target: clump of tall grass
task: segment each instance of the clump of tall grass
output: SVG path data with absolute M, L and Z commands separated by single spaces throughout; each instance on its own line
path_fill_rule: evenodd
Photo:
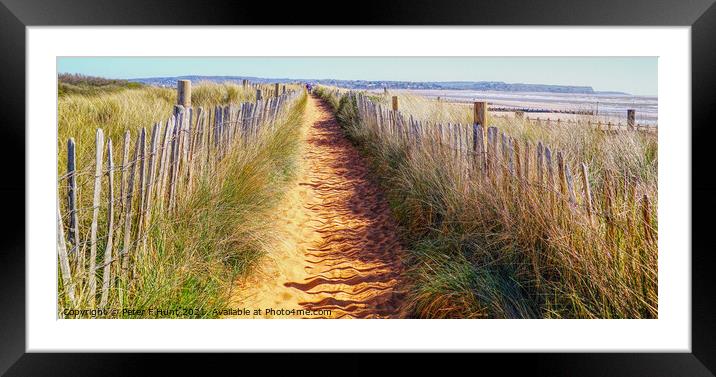
M 585 129 L 547 129 L 524 121 L 492 119 L 488 123 L 499 127 L 521 145 L 541 141 L 563 153 L 566 162 L 574 167 L 580 162 L 588 161 L 594 200 L 591 219 L 584 214 L 584 209 L 544 186 L 532 184 L 533 180 L 516 177 L 506 171 L 507 165 L 495 165 L 493 175 L 483 177 L 469 156 L 461 155 L 431 138 L 416 145 L 377 130 L 359 116 L 354 98 L 322 88 L 318 91 L 334 106 L 338 118 L 350 138 L 363 150 L 383 185 L 395 216 L 402 226 L 409 251 L 408 276 L 411 283 L 406 308 L 414 317 L 453 318 L 651 318 L 657 317 L 656 160 L 656 136 L 632 132 L 617 134 Z M 462 113 L 434 115 L 441 122 L 458 123 L 472 115 L 466 107 Z M 652 200 L 650 208 L 641 196 L 645 195 Z

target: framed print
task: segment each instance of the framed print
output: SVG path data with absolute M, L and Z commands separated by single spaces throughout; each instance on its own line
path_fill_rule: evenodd
M 142 374 L 141 360 L 157 360 L 186 373 L 185 365 L 157 352 L 459 352 L 511 374 L 709 376 L 716 367 L 708 233 L 713 188 L 709 174 L 714 55 L 712 48 L 716 11 L 710 2 L 641 4 L 545 1 L 536 8 L 510 4 L 417 3 L 361 4 L 352 12 L 333 11 L 335 4 L 310 4 L 324 15 L 296 3 L 271 13 L 269 4 L 215 5 L 141 3 L 17 2 L 2 0 L 2 100 L 5 114 L 6 222 L 0 277 L 3 282 L 0 370 L 10 375 L 72 375 L 102 371 Z M 317 363 L 359 364 L 347 356 L 305 355 Z M 211 362 L 233 363 L 236 355 L 206 356 Z

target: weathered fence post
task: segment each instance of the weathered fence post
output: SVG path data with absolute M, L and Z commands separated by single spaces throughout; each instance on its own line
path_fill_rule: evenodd
M 257 89 L 256 92 L 256 100 L 257 102 L 262 100 L 262 93 L 261 89 Z
M 628 109 L 627 112 L 627 126 L 629 130 L 633 130 L 634 129 L 635 119 L 635 110 L 633 109 Z
M 487 112 L 487 103 L 485 102 L 474 102 L 474 123 L 476 123 L 484 127 L 486 126 Z
M 101 183 L 103 162 L 104 140 L 103 130 L 99 127 L 96 131 L 96 150 L 94 184 L 92 222 L 90 232 L 90 255 L 88 275 L 89 273 L 89 294 L 88 298 L 90 307 L 95 307 L 96 282 L 97 236 L 98 219 L 101 195 Z
M 279 83 L 275 83 L 274 86 L 274 97 L 278 97 L 279 95 Z
M 486 155 L 484 141 L 483 130 L 483 126 L 474 122 L 473 127 L 473 151 L 475 154 L 475 161 L 479 167 L 483 175 L 486 174 L 487 164 L 486 159 Z
M 398 111 L 398 97 L 396 96 L 392 96 L 392 110 L 394 111 Z
M 178 80 L 177 89 L 177 105 L 182 105 L 185 109 L 191 107 L 191 80 Z
M 67 146 L 67 165 L 68 195 L 69 221 L 69 240 L 72 245 L 71 253 L 79 251 L 79 224 L 77 206 L 77 193 L 76 170 L 76 146 L 74 138 L 69 138 Z M 82 267 L 78 265 L 78 270 Z

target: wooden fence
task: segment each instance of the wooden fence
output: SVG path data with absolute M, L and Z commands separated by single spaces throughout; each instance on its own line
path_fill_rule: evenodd
M 134 135 L 129 130 L 125 132 L 121 148 L 110 139 L 105 140 L 103 130 L 97 128 L 94 149 L 94 165 L 85 167 L 77 166 L 77 145 L 72 137 L 67 142 L 67 171 L 58 180 L 57 227 L 57 250 L 61 281 L 60 300 L 65 300 L 67 306 L 107 307 L 111 291 L 117 291 L 115 299 L 122 303 L 122 291 L 134 277 L 134 261 L 147 252 L 148 230 L 153 217 L 171 215 L 176 211 L 179 198 L 186 197 L 197 187 L 199 177 L 212 173 L 233 148 L 240 148 L 254 141 L 261 131 L 274 127 L 300 95 L 300 91 L 281 89 L 275 84 L 270 96 L 262 96 L 262 89 L 257 89 L 257 102 L 236 105 L 216 106 L 212 109 L 191 108 L 191 85 L 183 79 L 178 85 L 178 104 L 166 121 L 154 124 L 149 131 L 144 127 Z M 91 175 L 92 207 L 79 207 L 79 189 L 86 190 L 90 187 L 78 187 L 78 176 Z
M 361 93 L 351 92 L 334 92 L 334 95 L 348 95 L 355 101 L 359 118 L 363 126 L 376 135 L 378 140 L 397 140 L 407 151 L 419 149 L 432 155 L 449 154 L 451 158 L 464 173 L 465 180 L 475 187 L 481 184 L 490 185 L 509 192 L 513 201 L 536 201 L 549 208 L 550 212 L 565 211 L 570 221 L 606 232 L 605 237 L 615 242 L 618 233 L 641 238 L 652 246 L 656 247 L 656 210 L 647 192 L 638 193 L 639 186 L 635 177 L 622 176 L 610 171 L 605 172 L 602 183 L 598 190 L 592 190 L 589 167 L 585 162 L 572 165 L 563 152 L 541 142 L 534 144 L 510 136 L 487 124 L 487 105 L 483 102 L 475 102 L 474 107 L 474 123 L 470 125 L 446 124 L 429 124 L 397 110 L 397 100 L 393 100 L 389 110 Z
M 607 121 L 605 122 L 600 121 L 582 120 L 562 119 L 558 118 L 554 119 L 550 118 L 545 119 L 532 117 L 523 117 L 523 121 L 531 123 L 532 125 L 552 128 L 557 127 L 587 127 L 609 132 L 630 131 L 636 131 L 658 134 L 658 126 L 650 124 L 634 123 L 631 125 L 627 123 L 623 123 Z M 496 118 L 510 118 L 507 116 L 491 115 Z

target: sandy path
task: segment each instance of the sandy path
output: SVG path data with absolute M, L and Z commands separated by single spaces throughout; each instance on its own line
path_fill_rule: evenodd
M 368 169 L 358 152 L 343 135 L 329 108 L 319 100 L 311 97 L 307 104 L 303 130 L 304 146 L 301 152 L 302 168 L 295 185 L 290 188 L 282 208 L 275 215 L 275 221 L 287 235 L 249 278 L 237 284 L 231 303 L 232 308 L 262 309 L 262 314 L 241 317 L 283 318 L 386 318 L 397 317 L 400 297 L 397 287 L 402 249 L 396 235 L 396 227 L 390 215 L 386 200 L 377 186 L 367 178 Z M 290 310 L 311 310 L 312 314 L 291 314 L 267 313 L 266 308 Z M 331 310 L 330 314 L 317 310 Z

